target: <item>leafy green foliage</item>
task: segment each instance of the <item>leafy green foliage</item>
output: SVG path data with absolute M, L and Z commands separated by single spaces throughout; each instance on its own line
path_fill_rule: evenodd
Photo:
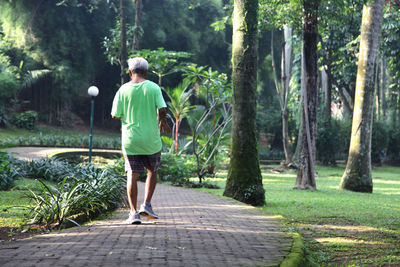
M 338 119 L 331 119 L 331 126 L 325 121 L 321 119 L 318 123 L 317 136 L 316 147 L 317 145 L 317 159 L 323 163 L 321 164 L 328 165 L 330 164 L 335 165 L 337 159 L 346 159 L 348 151 L 350 142 L 351 122 Z
M 190 157 L 185 156 L 181 155 L 180 156 L 173 154 L 163 154 L 161 160 L 161 165 L 159 171 L 159 178 L 162 182 L 166 182 L 175 185 L 183 186 L 189 182 L 189 178 L 193 176 L 193 172 L 194 168 L 190 161 Z
M 121 28 L 120 21 L 117 17 L 115 27 L 110 29 L 109 34 L 109 35 L 104 37 L 102 44 L 104 49 L 104 52 L 106 56 L 109 63 L 113 65 L 121 64 L 119 59 L 121 52 L 121 41 L 120 37 L 121 33 Z M 127 36 L 133 36 L 134 31 L 135 27 L 128 24 L 126 24 L 126 32 Z M 127 43 L 127 47 L 132 47 L 132 44 L 133 40 L 128 38 Z
M 400 161 L 400 129 L 398 128 L 391 128 L 389 131 L 389 141 L 388 145 L 387 154 L 389 161 L 391 161 L 398 164 Z
M 11 119 L 11 123 L 18 127 L 19 128 L 30 130 L 34 130 L 36 128 L 38 120 L 38 114 L 36 111 L 30 110 L 28 111 L 26 111 L 19 114 L 15 114 Z
M 134 53 L 131 57 L 142 57 L 146 59 L 149 63 L 149 71 L 156 75 L 158 79 L 158 84 L 161 88 L 162 84 L 162 80 L 165 76 L 182 71 L 182 69 L 185 64 L 183 61 L 191 56 L 191 54 L 186 52 L 168 51 L 164 50 L 164 48 L 158 48 L 157 50 L 153 50 L 143 49 Z
M 0 106 L 0 127 L 5 127 L 8 122 L 8 116 L 4 107 L 5 106 Z
M 389 142 L 389 128 L 386 122 L 378 121 L 374 121 L 373 124 L 372 128 L 371 147 L 371 159 L 373 163 L 382 163 L 383 160 L 387 151 Z
M 193 89 L 188 89 L 191 82 L 187 79 L 184 80 L 177 88 L 165 90 L 168 92 L 169 101 L 168 104 L 169 111 L 171 112 L 172 116 L 168 114 L 169 117 L 173 123 L 172 134 L 174 136 L 175 150 L 177 153 L 179 144 L 179 128 L 181 123 L 184 118 L 186 118 L 195 107 L 190 102 L 190 98 L 193 93 Z
M 226 37 L 223 31 L 216 32 L 210 25 L 224 15 L 223 10 L 222 1 L 199 0 L 197 1 L 163 0 L 153 0 L 151 5 L 143 5 L 147 7 L 143 10 L 143 16 L 142 25 L 144 33 L 141 42 L 141 47 L 153 50 L 163 46 L 167 50 L 184 51 L 193 54 L 192 60 L 199 65 L 208 65 L 222 72 L 228 72 L 229 68 L 228 64 L 229 60 L 229 32 Z M 174 87 L 177 83 L 169 85 Z
M 42 159 L 29 161 L 20 163 L 22 168 L 25 172 L 25 177 L 30 178 L 38 179 L 42 179 L 55 182 L 60 182 L 65 177 L 69 177 L 74 176 L 74 166 L 65 161 L 63 161 L 52 159 L 44 158 Z
M 56 186 L 47 185 L 43 182 L 39 180 L 41 187 L 41 191 L 37 193 L 31 190 L 31 197 L 35 204 L 35 208 L 31 211 L 30 215 L 33 222 L 41 223 L 45 222 L 48 227 L 53 226 L 60 227 L 66 220 L 74 222 L 70 217 L 81 213 L 90 214 L 104 212 L 116 207 L 121 203 L 124 181 L 124 179 L 114 176 L 108 170 L 102 170 L 91 165 L 88 165 L 75 169 L 74 177 L 70 178 L 66 177 Z
M 20 173 L 19 173 L 18 169 L 16 169 L 14 165 L 16 160 L 12 158 L 5 152 L 0 151 L 0 191 L 3 190 L 7 190 L 11 188 L 14 184 L 16 178 L 20 177 Z
M 11 137 L 0 139 L 0 147 L 13 146 L 19 145 L 20 146 L 32 146 L 65 147 L 87 148 L 89 145 L 89 137 L 85 135 L 86 136 L 70 136 L 47 134 L 37 136 L 23 136 L 12 138 Z M 93 148 L 114 149 L 121 149 L 121 141 L 120 137 L 110 137 L 98 136 L 93 139 Z
M 230 140 L 229 129 L 232 117 L 230 101 L 231 103 L 232 90 L 231 86 L 228 82 L 226 75 L 218 72 L 206 67 L 198 67 L 195 65 L 189 65 L 184 75 L 192 84 L 197 96 L 203 101 L 204 105 L 197 105 L 197 108 L 192 112 L 188 118 L 189 125 L 192 131 L 191 142 L 186 145 L 192 145 L 192 153 L 195 154 L 197 167 L 196 173 L 201 184 L 203 177 L 207 174 L 213 174 L 216 163 L 216 158 L 218 154 L 224 151 L 223 146 Z
M 168 153 L 163 153 L 161 157 L 161 164 L 158 173 L 158 177 L 159 181 L 179 186 L 187 185 L 189 182 L 189 178 L 192 177 L 195 169 L 195 164 L 190 156 L 173 154 Z M 115 160 L 109 167 L 112 172 L 119 175 L 125 175 L 124 161 L 123 157 Z M 140 178 L 145 179 L 145 175 Z
M 383 54 L 387 61 L 387 72 L 390 77 L 387 81 L 387 87 L 390 92 L 389 106 L 393 112 L 391 118 L 393 127 L 398 127 L 396 120 L 398 120 L 398 115 L 395 114 L 400 108 L 400 100 L 398 96 L 398 93 L 400 89 L 400 60 L 399 56 L 400 50 L 400 20 L 399 18 L 400 12 L 398 3 L 396 4 L 393 3 L 396 8 L 393 8 L 388 12 L 389 7 L 386 7 L 382 24 L 382 35 L 380 48 Z
M 30 108 L 40 112 L 41 118 L 51 124 L 66 125 L 71 115 L 71 109 L 78 110 L 75 106 L 81 102 L 76 100 L 94 79 L 101 81 L 113 79 L 99 76 L 106 66 L 106 61 L 101 52 L 100 41 L 113 18 L 112 11 L 104 1 L 98 1 L 96 10 L 91 9 L 87 0 L 82 3 L 75 1 L 68 1 L 70 5 L 64 5 L 65 1 L 39 1 L 35 0 L 30 2 L 18 1 L 3 1 L 0 5 L 1 16 L 0 21 L 3 36 L 7 43 L 0 43 L 0 50 L 4 49 L 9 59 L 10 65 L 17 70 L 14 80 L 0 71 L 0 83 L 10 86 L 16 83 L 17 90 L 8 90 L 9 94 L 18 93 L 13 96 L 30 101 Z M 4 91 L 0 89 L 0 95 Z
M 284 0 L 286 1 L 278 0 L 261 0 L 259 4 L 259 13 L 260 15 L 259 20 L 262 28 L 272 27 L 275 28 L 280 28 L 284 25 L 292 25 L 298 28 L 301 26 L 299 22 L 300 22 L 299 17 L 303 16 L 301 1 L 293 0 Z

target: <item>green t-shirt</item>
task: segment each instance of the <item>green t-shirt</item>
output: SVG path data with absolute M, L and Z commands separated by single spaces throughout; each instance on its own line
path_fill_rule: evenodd
M 114 98 L 111 115 L 115 117 L 121 118 L 122 124 L 122 145 L 127 155 L 149 155 L 157 153 L 162 150 L 162 145 L 158 125 L 157 110 L 167 106 L 163 98 L 161 90 L 159 86 L 153 82 L 147 80 L 140 83 L 135 83 L 129 82 L 125 84 L 119 89 Z

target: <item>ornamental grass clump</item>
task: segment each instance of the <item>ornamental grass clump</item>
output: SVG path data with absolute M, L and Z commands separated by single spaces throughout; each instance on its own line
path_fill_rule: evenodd
M 76 166 L 73 171 L 73 175 L 69 177 L 64 177 L 60 183 L 56 186 L 47 185 L 42 181 L 38 180 L 42 189 L 38 192 L 30 191 L 30 197 L 33 201 L 36 207 L 29 213 L 33 223 L 45 224 L 49 228 L 60 228 L 68 221 L 78 225 L 78 224 L 72 217 L 76 215 L 85 215 L 89 218 L 93 217 L 104 212 L 109 211 L 119 206 L 122 202 L 122 194 L 125 189 L 125 180 L 120 177 L 114 175 L 106 169 L 98 168 L 92 165 L 87 165 L 83 166 Z

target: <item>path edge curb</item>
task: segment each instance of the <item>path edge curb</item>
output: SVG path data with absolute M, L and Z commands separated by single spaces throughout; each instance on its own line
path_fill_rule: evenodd
M 305 259 L 305 249 L 302 237 L 299 233 L 291 233 L 293 240 L 292 246 L 290 251 L 288 255 L 286 256 L 284 260 L 280 265 L 280 267 L 291 267 L 304 266 L 306 260 Z

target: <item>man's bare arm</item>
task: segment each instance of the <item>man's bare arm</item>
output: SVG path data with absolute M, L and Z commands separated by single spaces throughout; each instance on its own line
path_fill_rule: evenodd
M 113 119 L 121 120 L 122 118 L 123 117 L 118 117 L 112 116 Z
M 171 129 L 167 123 L 166 120 L 167 111 L 166 108 L 162 108 L 158 110 L 159 116 L 159 128 L 161 132 L 171 133 Z

